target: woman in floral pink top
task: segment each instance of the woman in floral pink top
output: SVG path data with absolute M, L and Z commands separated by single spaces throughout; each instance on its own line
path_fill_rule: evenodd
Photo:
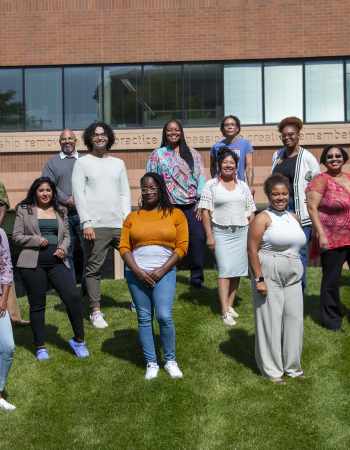
M 308 210 L 317 234 L 318 245 L 320 250 L 323 275 L 322 278 L 320 299 L 321 315 L 321 322 L 327 328 L 337 332 L 341 327 L 342 317 L 340 307 L 339 282 L 344 261 L 350 261 L 350 175 L 341 170 L 349 158 L 345 150 L 339 146 L 329 145 L 323 149 L 320 161 L 326 167 L 327 171 L 316 176 L 309 184 L 306 190 Z
M 203 270 L 205 251 L 205 236 L 199 213 L 197 215 L 197 203 L 200 198 L 202 190 L 206 181 L 202 161 L 199 152 L 189 147 L 186 142 L 183 128 L 181 122 L 176 119 L 167 121 L 163 128 L 161 147 L 152 152 L 147 163 L 146 171 L 158 173 L 164 180 L 171 203 L 175 206 L 183 211 L 188 221 L 189 233 L 190 238 L 189 243 L 188 258 L 191 271 L 190 284 L 197 288 L 201 287 L 204 279 Z

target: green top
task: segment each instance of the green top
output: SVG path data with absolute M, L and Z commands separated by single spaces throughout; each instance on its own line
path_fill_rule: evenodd
M 48 240 L 49 245 L 57 245 L 58 243 L 58 224 L 57 219 L 39 219 L 38 222 L 40 231 L 43 237 Z

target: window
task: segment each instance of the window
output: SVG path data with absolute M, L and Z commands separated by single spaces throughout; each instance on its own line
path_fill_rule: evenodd
M 114 128 L 127 127 L 135 127 L 141 125 L 141 118 L 143 103 L 141 88 L 141 66 L 117 66 L 113 67 L 105 67 L 104 72 L 104 113 L 106 122 L 110 123 Z
M 288 116 L 292 116 L 303 117 L 303 76 L 301 64 L 278 64 L 270 63 L 265 65 L 264 71 L 265 91 L 265 119 L 266 123 L 276 123 Z
M 310 122 L 344 121 L 344 98 L 343 75 L 343 64 L 340 62 L 327 61 L 323 62 L 307 62 L 305 65 L 305 85 L 306 107 L 306 120 Z
M 347 98 L 346 105 L 347 117 L 347 121 L 350 121 L 350 62 L 347 62 L 346 65 L 346 86 Z
M 24 68 L 0 68 L 0 131 L 59 130 L 65 127 L 80 130 L 97 120 L 104 120 L 115 128 L 162 127 L 166 121 L 175 118 L 182 120 L 185 126 L 217 126 L 223 115 L 233 114 L 239 117 L 243 125 L 273 124 L 285 117 L 293 115 L 301 118 L 307 123 L 342 122 L 346 120 L 350 122 L 350 60 L 322 60 L 228 63 L 209 62 L 125 65 Z
M 163 126 L 165 121 L 175 118 L 182 119 L 182 113 L 183 94 L 182 83 L 182 69 L 181 65 L 146 65 L 144 68 L 144 87 L 143 112 L 143 122 L 145 126 Z
M 184 69 L 185 97 L 184 122 L 187 125 L 197 126 L 206 125 L 216 125 L 221 119 L 223 114 L 222 95 L 222 66 L 219 64 L 185 64 Z
M 261 64 L 233 64 L 224 66 L 224 88 L 225 110 L 225 115 L 232 114 L 238 116 L 243 124 L 259 124 L 263 122 L 262 111 L 262 71 Z
M 23 127 L 23 115 L 24 111 L 23 100 L 22 75 L 22 69 L 0 69 L 0 129 L 4 131 L 20 131 Z
M 63 125 L 62 108 L 62 69 L 58 68 L 35 68 L 35 69 L 25 69 L 25 100 L 26 114 L 25 119 L 26 125 L 26 129 L 41 130 L 47 130 L 62 129 Z
M 64 91 L 65 113 L 65 127 L 76 129 L 84 129 L 91 123 L 102 118 L 102 91 L 101 68 L 97 67 L 74 67 L 74 68 L 64 68 Z

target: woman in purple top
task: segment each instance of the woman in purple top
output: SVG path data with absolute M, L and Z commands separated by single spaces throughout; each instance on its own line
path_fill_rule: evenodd
M 7 302 L 10 288 L 13 281 L 13 276 L 11 258 L 7 236 L 2 228 L 0 228 L 0 410 L 8 411 L 12 411 L 17 408 L 3 398 L 3 392 L 12 363 L 14 350 L 15 349 L 11 322 L 7 308 Z

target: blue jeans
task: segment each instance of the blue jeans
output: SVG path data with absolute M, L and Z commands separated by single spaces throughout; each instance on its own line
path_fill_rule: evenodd
M 13 355 L 15 348 L 12 329 L 10 318 L 7 311 L 4 316 L 0 318 L 0 394 L 4 389 L 8 375 L 10 369 L 13 361 Z
M 128 285 L 137 313 L 140 339 L 145 359 L 147 363 L 152 362 L 156 363 L 157 361 L 152 323 L 154 311 L 159 324 L 161 341 L 164 352 L 164 358 L 165 362 L 175 360 L 175 329 L 172 314 L 172 310 L 176 289 L 176 269 L 174 268 L 166 274 L 156 284 L 153 288 L 149 287 L 138 279 L 131 270 L 127 268 L 125 272 Z
M 74 251 L 77 239 L 79 239 L 80 245 L 83 253 L 84 249 L 83 242 L 83 237 L 82 232 L 80 228 L 80 219 L 78 214 L 74 214 L 68 216 L 68 220 L 70 236 L 70 245 L 68 251 L 68 258 L 73 275 L 74 279 L 74 283 L 76 284 L 76 276 L 74 262 Z M 82 278 L 84 278 L 84 269 L 83 274 Z
M 302 280 L 302 286 L 303 292 L 305 289 L 307 284 L 306 280 L 308 261 L 308 254 L 309 244 L 311 237 L 312 227 L 309 225 L 302 227 L 304 233 L 307 241 L 306 240 L 306 245 L 301 248 L 299 254 L 300 252 L 300 256 L 303 266 L 304 270 Z
M 306 280 L 308 261 L 308 252 L 309 244 L 311 237 L 312 229 L 311 225 L 307 225 L 302 227 L 304 233 L 306 238 L 306 245 L 300 249 L 300 256 L 303 266 L 304 270 L 302 280 L 302 287 L 303 291 L 305 290 L 306 286 Z M 293 198 L 289 198 L 288 211 L 295 213 L 295 206 Z

